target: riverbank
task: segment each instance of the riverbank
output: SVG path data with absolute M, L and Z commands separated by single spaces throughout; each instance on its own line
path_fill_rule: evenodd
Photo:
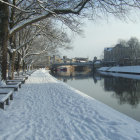
M 113 72 L 120 73 L 133 74 L 140 74 L 140 66 L 115 66 L 111 67 L 102 67 L 98 69 L 98 71 L 107 72 Z
M 35 72 L 31 75 L 27 81 L 23 86 L 23 88 L 16 93 L 13 101 L 10 106 L 7 107 L 6 110 L 0 110 L 0 139 L 9 140 L 13 140 L 17 139 L 26 140 L 26 139 L 35 140 L 39 139 L 40 140 L 62 140 L 60 139 L 69 140 L 125 140 L 138 140 L 140 136 L 140 123 L 116 111 L 104 104 L 96 100 L 73 88 L 59 81 L 50 75 L 46 70 L 42 69 Z

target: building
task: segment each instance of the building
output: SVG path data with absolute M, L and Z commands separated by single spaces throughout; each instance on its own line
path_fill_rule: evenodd
M 140 63 L 140 50 L 138 49 L 136 50 L 135 48 L 127 47 L 122 46 L 124 45 L 118 44 L 116 45 L 114 46 L 116 47 L 105 48 L 104 51 L 104 62 L 107 66 L 107 64 L 110 65 L 117 65 L 115 64 L 122 65 L 135 65 Z
M 88 62 L 88 58 L 77 57 L 73 58 L 75 59 L 75 62 Z
M 112 47 L 110 48 L 105 48 L 104 51 L 104 61 L 109 62 L 109 61 L 113 61 L 113 55 L 112 57 L 113 53 L 113 50 L 112 52 L 113 48 Z

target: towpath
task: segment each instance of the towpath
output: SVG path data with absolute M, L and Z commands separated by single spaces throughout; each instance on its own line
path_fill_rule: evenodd
M 53 77 L 45 70 L 41 69 L 33 73 L 19 91 L 15 93 L 14 98 L 9 107 L 8 105 L 5 110 L 0 110 L 0 140 L 140 140 L 140 123 L 122 114 L 99 102 L 94 99 L 89 97 L 77 90 L 72 88 L 65 84 L 57 80 Z

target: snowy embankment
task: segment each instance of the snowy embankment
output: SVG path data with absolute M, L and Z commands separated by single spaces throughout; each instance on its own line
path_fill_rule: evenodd
M 87 96 L 79 91 L 70 87 L 62 82 L 58 81 L 53 77 L 45 70 L 38 70 L 32 74 L 32 75 L 18 92 L 15 93 L 14 100 L 9 107 L 7 106 L 6 110 L 0 110 L 0 140 L 63 140 L 140 140 L 140 123 L 118 112 L 98 101 L 92 98 Z
M 102 67 L 97 70 L 101 71 L 112 72 L 125 73 L 139 74 L 140 74 L 140 66 L 115 66 L 113 67 Z
M 135 79 L 140 80 L 140 75 L 132 74 L 116 73 L 110 72 L 106 72 L 100 71 L 99 73 L 103 75 L 111 76 L 116 77 L 120 77 L 130 79 Z

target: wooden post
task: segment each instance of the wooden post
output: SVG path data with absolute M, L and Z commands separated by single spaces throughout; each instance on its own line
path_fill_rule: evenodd
M 19 84 L 19 88 L 21 88 L 21 84 Z
M 6 103 L 6 105 L 9 105 L 9 98 L 7 98 Z
M 14 91 L 18 91 L 18 87 L 16 87 L 15 86 Z
M 0 108 L 4 109 L 4 102 L 3 102 L 1 103 L 0 104 Z
M 10 95 L 10 100 L 13 100 L 13 94 Z

